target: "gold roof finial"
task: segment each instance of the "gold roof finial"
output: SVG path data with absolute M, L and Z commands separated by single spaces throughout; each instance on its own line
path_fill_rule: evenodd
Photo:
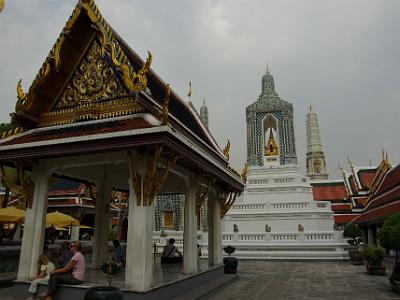
M 343 168 L 341 167 L 340 162 L 338 162 L 338 166 L 340 170 L 341 171 L 343 176 L 345 176 L 345 172 Z
M 244 165 L 244 166 L 240 175 L 244 182 L 246 182 L 247 178 L 247 170 L 248 166 L 246 161 Z
M 228 138 L 227 143 L 223 151 L 223 153 L 227 160 L 229 161 L 230 157 L 230 142 Z
M 5 1 L 4 0 L 0 0 L 0 13 L 1 13 L 4 7 L 5 3 Z
M 190 80 L 189 83 L 189 90 L 187 96 L 189 99 L 192 95 L 192 85 Z

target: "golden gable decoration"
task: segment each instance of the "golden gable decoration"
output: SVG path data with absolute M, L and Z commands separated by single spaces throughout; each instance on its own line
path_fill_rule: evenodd
M 119 81 L 110 65 L 102 55 L 102 50 L 98 41 L 95 38 L 91 46 L 62 93 L 53 111 L 44 113 L 39 116 L 39 127 L 68 124 L 81 121 L 101 119 L 126 115 L 143 112 L 143 109 L 138 105 L 133 96 L 130 96 Z
M 147 59 L 138 70 L 135 70 L 121 46 L 118 38 L 103 17 L 93 0 L 79 0 L 73 12 L 60 35 L 43 64 L 27 93 L 23 91 L 20 80 L 17 85 L 17 96 L 16 111 L 28 111 L 33 105 L 33 99 L 37 99 L 36 93 L 51 74 L 60 72 L 61 59 L 59 54 L 63 51 L 63 47 L 79 17 L 84 14 L 90 19 L 97 33 L 95 38 L 96 42 L 91 47 L 88 60 L 80 64 L 79 70 L 75 70 L 73 82 L 69 82 L 67 87 L 55 101 L 59 102 L 52 108 L 57 111 L 46 112 L 39 117 L 39 127 L 76 122 L 78 120 L 85 120 L 101 118 L 108 116 L 114 116 L 123 115 L 142 110 L 136 104 L 127 108 L 127 102 L 123 103 L 124 108 L 116 112 L 108 112 L 107 105 L 99 105 L 100 101 L 107 99 L 112 99 L 116 96 L 120 97 L 123 88 L 125 95 L 135 99 L 137 93 L 145 90 L 147 86 L 147 76 L 152 60 L 150 51 Z M 71 113 L 70 109 L 78 109 L 79 117 Z M 122 81 L 120 85 L 115 81 L 111 80 L 111 77 L 118 78 Z M 61 115 L 66 113 L 72 119 L 68 120 Z M 89 108 L 89 112 L 85 114 L 84 107 Z M 131 105 L 134 101 L 128 101 Z
M 89 50 L 87 55 L 83 60 L 63 92 L 56 106 L 56 109 L 61 109 L 73 107 L 80 104 L 97 102 L 103 100 L 116 98 L 118 96 L 122 96 L 127 94 L 122 85 L 118 82 L 113 70 L 107 63 L 101 54 L 101 49 L 96 39 Z

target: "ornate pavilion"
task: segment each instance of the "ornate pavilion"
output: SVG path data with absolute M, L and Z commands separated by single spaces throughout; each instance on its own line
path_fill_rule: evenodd
M 207 199 L 208 252 L 209 265 L 218 266 L 222 263 L 221 219 L 244 188 L 244 183 L 240 175 L 229 166 L 229 146 L 222 151 L 196 114 L 150 67 L 152 60 L 151 53 L 144 62 L 105 21 L 93 0 L 80 0 L 27 92 L 23 91 L 20 80 L 17 86 L 18 99 L 12 117 L 14 128 L 0 140 L 0 164 L 17 168 L 16 178 L 8 178 L 2 169 L 3 179 L 7 186 L 27 207 L 18 273 L 18 280 L 27 280 L 35 274 L 37 257 L 41 254 L 43 244 L 50 178 L 55 175 L 74 178 L 96 184 L 95 207 L 95 228 L 93 244 L 93 267 L 98 267 L 100 262 L 107 258 L 109 200 L 113 189 L 129 191 L 126 263 L 124 287 L 129 290 L 143 292 L 152 287 L 153 265 L 152 249 L 155 207 L 154 200 L 157 194 L 184 193 L 183 274 L 197 274 L 197 216 L 203 203 Z

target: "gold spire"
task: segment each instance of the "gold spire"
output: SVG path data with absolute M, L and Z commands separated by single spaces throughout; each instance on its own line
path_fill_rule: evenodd
M 0 0 L 0 14 L 2 10 L 3 10 L 5 2 L 4 4 L 4 0 Z
M 273 135 L 272 130 L 272 126 L 270 129 L 270 133 L 268 141 L 264 148 L 264 155 L 267 156 L 274 156 L 279 155 L 279 151 L 277 143 L 274 138 Z

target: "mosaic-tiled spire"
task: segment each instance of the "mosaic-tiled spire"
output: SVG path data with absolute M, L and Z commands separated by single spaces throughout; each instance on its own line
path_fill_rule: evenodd
M 265 156 L 265 147 L 268 143 L 272 127 L 275 137 L 274 137 L 278 148 L 276 152 L 280 154 L 277 161 L 278 165 L 297 164 L 297 158 L 295 144 L 295 138 L 293 120 L 293 105 L 287 101 L 279 97 L 275 89 L 275 85 L 273 77 L 268 68 L 262 78 L 262 86 L 261 93 L 257 101 L 250 105 L 246 109 L 247 135 L 247 162 L 249 166 L 264 166 L 266 161 Z
M 209 128 L 208 125 L 208 109 L 205 103 L 205 99 L 204 97 L 203 104 L 200 109 L 200 118 L 202 122 L 207 129 Z
M 321 145 L 321 141 L 319 127 L 317 114 L 313 111 L 310 105 L 310 109 L 307 115 L 306 121 L 307 131 L 307 149 L 306 160 L 307 176 L 314 180 L 323 179 L 328 179 L 328 175 L 326 171 L 326 167 L 325 156 Z

